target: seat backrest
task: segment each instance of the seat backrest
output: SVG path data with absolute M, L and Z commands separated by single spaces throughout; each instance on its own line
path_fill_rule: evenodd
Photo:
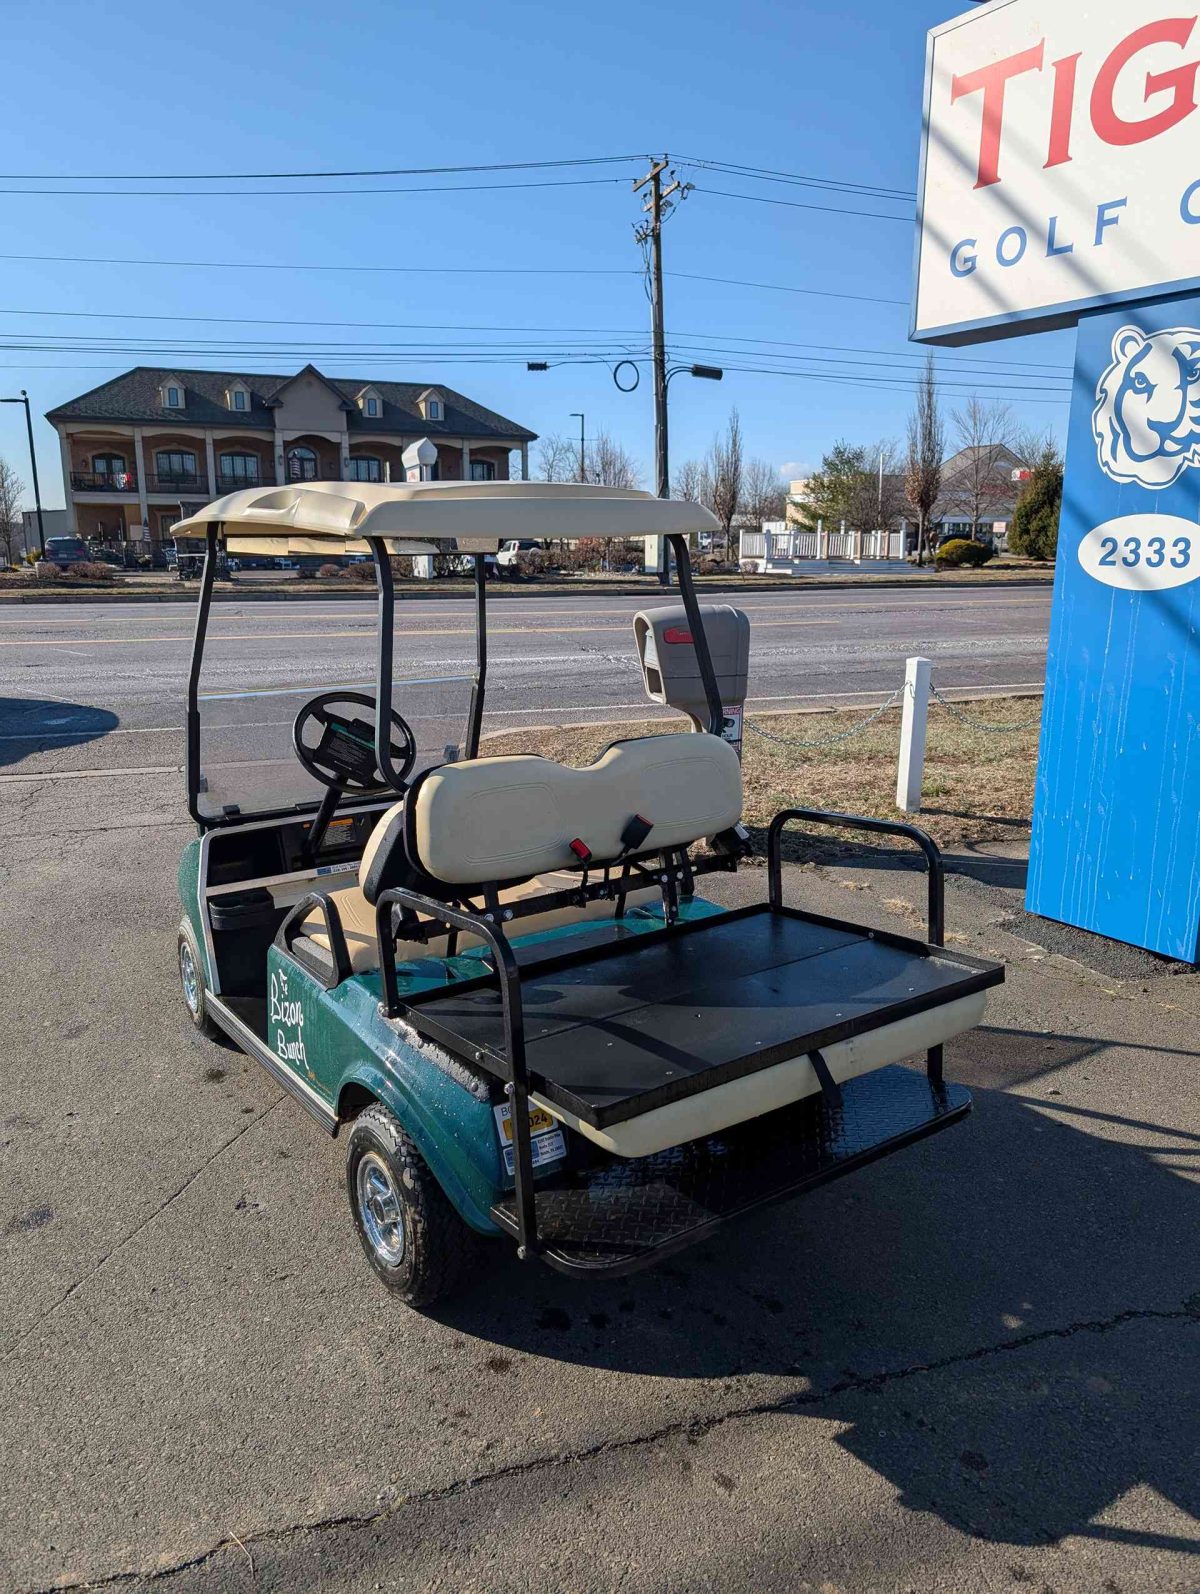
M 740 762 L 731 745 L 710 734 L 680 733 L 623 741 L 610 746 L 592 766 L 575 770 L 545 758 L 527 755 L 475 759 L 431 769 L 416 780 L 405 801 L 384 813 L 370 839 L 360 869 L 360 883 L 369 902 L 390 885 L 399 884 L 404 871 L 441 885 L 472 887 L 525 879 L 542 872 L 580 866 L 570 842 L 582 841 L 597 865 L 687 845 L 731 828 L 741 819 L 742 791 Z M 631 850 L 621 837 L 637 815 L 651 828 Z

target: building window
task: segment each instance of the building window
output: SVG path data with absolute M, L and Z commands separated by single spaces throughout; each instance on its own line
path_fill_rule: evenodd
M 180 409 L 184 407 L 183 400 L 183 390 L 177 385 L 168 385 L 164 391 L 164 407 L 171 409 Z
M 379 416 L 379 400 L 373 397 L 367 397 L 364 402 L 364 411 L 367 416 L 374 418 Z
M 218 458 L 218 469 L 221 480 L 235 482 L 239 485 L 252 486 L 258 483 L 260 476 L 260 461 L 256 455 L 244 453 L 222 453 Z
M 427 402 L 427 419 L 431 421 L 438 421 L 442 420 L 442 405 L 440 400 L 435 398 L 430 398 Z
M 249 395 L 245 389 L 238 388 L 231 391 L 231 408 L 236 411 L 245 412 L 249 410 Z
M 318 461 L 314 450 L 304 445 L 298 445 L 287 450 L 287 473 L 289 481 L 311 481 L 317 479 Z
M 470 465 L 470 480 L 475 481 L 494 481 L 496 477 L 496 466 L 494 462 L 483 460 L 471 460 Z
M 194 452 L 183 450 L 160 450 L 155 453 L 155 470 L 160 485 L 192 484 L 197 478 L 197 457 Z
M 352 481 L 369 482 L 379 483 L 383 480 L 381 460 L 377 457 L 367 456 L 355 456 L 350 459 L 348 470 L 348 479 Z
M 92 466 L 93 474 L 108 477 L 125 475 L 127 470 L 125 456 L 115 453 L 103 453 L 92 456 Z

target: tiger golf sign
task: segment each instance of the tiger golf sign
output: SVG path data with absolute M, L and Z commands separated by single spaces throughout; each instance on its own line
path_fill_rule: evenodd
M 1191 296 L 1085 313 L 1079 326 L 1036 788 L 1026 904 L 1029 911 L 1188 962 L 1200 961 L 1200 298 Z
M 1155 0 L 997 0 L 932 30 L 928 43 L 913 338 L 950 345 L 1073 324 L 1084 310 L 1200 289 L 1200 4 Z

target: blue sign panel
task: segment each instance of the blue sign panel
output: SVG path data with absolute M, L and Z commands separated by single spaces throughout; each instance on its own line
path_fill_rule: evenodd
M 1080 323 L 1056 574 L 1026 907 L 1029 911 L 1186 961 L 1200 961 L 1200 299 L 1192 296 L 1087 317 Z

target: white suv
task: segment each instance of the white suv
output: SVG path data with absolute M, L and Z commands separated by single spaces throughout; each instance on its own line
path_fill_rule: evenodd
M 536 552 L 544 551 L 543 544 L 535 539 L 513 539 L 502 544 L 496 557 L 498 566 L 503 570 L 515 570 L 518 566 L 521 555 Z

